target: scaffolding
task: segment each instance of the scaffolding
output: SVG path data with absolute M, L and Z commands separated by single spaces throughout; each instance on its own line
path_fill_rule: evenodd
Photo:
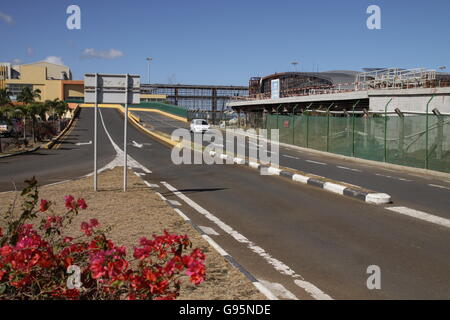
M 428 87 L 436 80 L 436 71 L 423 68 L 409 69 L 389 68 L 391 69 L 378 69 L 367 72 L 361 73 L 357 75 L 356 86 L 357 90 L 379 89 L 390 88 L 397 88 L 401 89 L 405 88 Z

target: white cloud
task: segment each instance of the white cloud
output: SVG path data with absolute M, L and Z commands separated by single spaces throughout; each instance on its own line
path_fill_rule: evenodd
M 2 12 L 0 12 L 0 20 L 6 23 L 7 24 L 11 25 L 14 24 L 14 19 L 12 18 L 13 17 Z
M 123 56 L 125 54 L 121 51 L 116 49 L 112 49 L 103 51 L 96 50 L 92 48 L 87 48 L 82 51 L 81 56 L 81 57 L 86 58 L 92 58 L 111 59 L 115 59 Z
M 64 62 L 63 62 L 61 57 L 53 56 L 49 56 L 47 57 L 42 61 L 46 62 L 60 65 L 64 65 Z
M 34 49 L 30 46 L 26 48 L 26 51 L 28 56 L 32 56 L 34 53 Z

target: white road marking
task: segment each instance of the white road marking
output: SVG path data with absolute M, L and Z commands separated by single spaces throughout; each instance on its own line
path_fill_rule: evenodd
M 337 168 L 338 168 L 351 171 L 358 172 L 362 172 L 362 170 L 350 168 L 342 166 L 337 166 Z
M 174 208 L 174 209 L 185 221 L 189 221 L 190 220 L 182 211 L 177 208 Z
M 263 294 L 268 298 L 266 299 L 273 300 L 279 300 L 274 294 L 261 283 L 259 281 L 257 282 L 253 282 L 254 286 Z
M 92 141 L 90 141 L 88 142 L 83 143 L 83 142 L 76 143 L 77 146 L 86 145 L 91 145 L 92 143 Z
M 209 235 L 213 235 L 217 236 L 220 234 L 213 229 L 213 228 L 205 226 L 199 226 L 200 229 L 205 233 Z
M 167 198 L 164 197 L 161 193 L 157 192 L 155 193 L 164 201 L 168 200 L 167 199 Z
M 408 179 L 402 178 L 397 178 L 398 180 L 407 182 L 411 182 L 413 181 Z
M 312 284 L 308 282 L 300 280 L 295 280 L 294 283 L 305 290 L 306 291 L 314 298 L 318 300 L 333 300 L 330 296 L 324 293 L 318 288 Z
M 274 293 L 278 298 L 293 300 L 298 300 L 298 298 L 291 292 L 285 288 L 282 284 L 268 281 L 264 280 L 257 280 L 266 287 L 270 289 L 270 291 Z
M 450 220 L 437 216 L 429 214 L 428 213 L 412 209 L 405 207 L 389 207 L 385 209 L 411 217 L 425 221 L 442 226 L 449 228 L 450 228 Z
M 168 201 L 171 205 L 176 206 L 181 206 L 181 203 L 175 200 L 167 200 L 167 203 Z
M 144 174 L 146 173 L 142 173 L 134 172 L 135 175 L 139 177 L 142 176 L 146 175 Z
M 284 157 L 293 159 L 300 160 L 300 158 L 294 156 L 286 155 L 281 155 Z
M 386 175 L 380 174 L 376 174 L 374 175 L 388 178 L 392 178 L 394 177 Z
M 143 182 L 149 187 L 152 188 L 159 188 L 159 185 L 155 184 L 152 184 L 146 181 Z
M 138 148 L 142 148 L 143 146 L 143 144 L 140 144 L 133 140 L 132 143 L 133 146 Z
M 298 274 L 287 265 L 273 257 L 262 248 L 258 246 L 241 234 L 215 216 L 179 191 L 167 182 L 162 181 L 160 182 L 170 191 L 198 212 L 203 215 L 209 220 L 213 222 L 220 228 L 239 242 L 244 244 L 251 250 L 260 256 L 282 274 L 290 276 L 295 279 L 299 278 L 303 279 L 303 277 Z M 310 293 L 313 292 L 313 297 L 330 297 L 312 284 L 306 281 L 299 282 L 304 286 L 306 291 Z M 312 292 L 310 288 L 316 288 Z
M 217 251 L 220 255 L 225 256 L 229 255 L 226 251 L 219 246 L 216 242 L 207 235 L 202 235 L 203 238 Z
M 445 189 L 450 190 L 450 188 L 448 187 L 437 185 L 433 184 L 429 184 L 429 186 L 437 188 Z
M 116 158 L 104 167 L 99 170 L 99 172 L 100 172 L 117 167 L 123 166 L 124 153 L 122 149 L 120 149 L 116 143 L 115 143 L 106 127 L 103 117 L 102 112 L 100 107 L 99 111 L 101 122 L 106 133 L 113 147 L 116 152 Z M 129 155 L 127 155 L 127 162 L 128 168 L 137 168 L 141 169 L 145 172 L 147 173 L 151 173 L 152 172 Z M 92 173 L 88 175 L 92 175 L 94 173 Z
M 319 162 L 311 160 L 305 160 L 306 162 L 322 165 L 328 165 L 325 163 Z

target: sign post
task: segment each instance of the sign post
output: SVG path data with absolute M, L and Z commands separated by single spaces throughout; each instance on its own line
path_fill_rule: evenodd
M 97 191 L 97 163 L 98 145 L 97 141 L 98 135 L 98 106 L 100 103 L 111 104 L 120 104 L 124 103 L 124 144 L 123 148 L 124 154 L 123 166 L 124 164 L 123 187 L 123 191 L 127 191 L 127 135 L 128 113 L 128 104 L 140 104 L 140 76 L 136 75 L 120 74 L 85 74 L 85 103 L 95 103 L 94 120 L 94 191 Z

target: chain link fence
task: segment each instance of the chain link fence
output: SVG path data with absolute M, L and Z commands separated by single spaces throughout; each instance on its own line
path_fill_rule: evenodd
M 300 115 L 272 114 L 259 115 L 259 119 L 252 122 L 245 119 L 231 124 L 227 123 L 227 127 L 256 128 L 274 129 L 278 129 L 280 142 L 294 145 L 343 155 L 413 167 L 430 169 L 450 173 L 450 115 L 422 114 L 392 113 L 334 112 L 325 112 L 309 111 Z

